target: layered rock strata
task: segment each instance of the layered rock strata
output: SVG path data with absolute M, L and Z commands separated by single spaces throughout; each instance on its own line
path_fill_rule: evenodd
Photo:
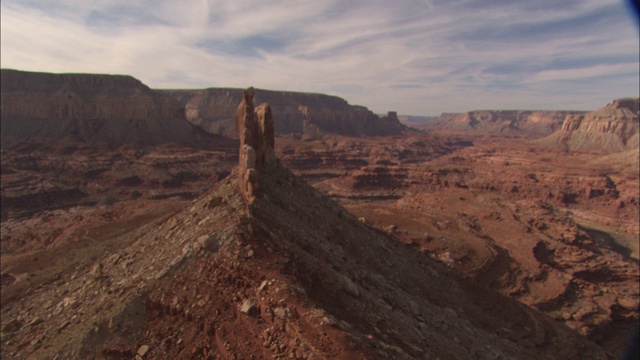
M 104 143 L 111 147 L 126 145 L 136 145 L 149 146 L 170 143 L 185 145 L 203 145 L 212 141 L 210 135 L 186 121 L 181 105 L 177 100 L 149 88 L 138 80 L 130 76 L 90 74 L 58 74 L 27 72 L 3 69 L 1 75 L 1 144 L 3 149 L 22 143 L 53 143 L 63 141 L 90 143 Z
M 260 101 L 269 103 L 274 111 L 278 114 L 278 122 L 274 128 L 276 134 L 283 135 L 291 134 L 316 137 L 323 133 L 336 134 L 350 136 L 373 136 L 398 135 L 407 129 L 401 124 L 397 117 L 379 117 L 363 106 L 350 105 L 346 100 L 338 97 L 321 94 L 264 90 L 260 90 Z M 236 99 L 242 96 L 242 90 L 225 88 L 211 88 L 192 90 L 162 90 L 162 92 L 178 100 L 184 108 L 186 117 L 188 121 L 210 133 L 233 137 L 237 136 L 233 129 L 233 119 L 229 116 L 236 107 Z
M 570 152 L 579 151 L 585 151 L 611 153 L 638 149 L 639 119 L 638 115 L 640 99 L 627 98 L 616 100 L 604 107 L 590 113 L 567 116 L 562 125 L 561 130 L 541 140 L 541 144 L 554 147 L 559 147 Z
M 443 114 L 433 121 L 442 123 L 433 127 L 434 129 L 442 131 L 470 133 L 484 135 L 497 135 L 541 137 L 546 136 L 561 128 L 564 120 L 568 116 L 581 116 L 585 112 L 573 111 L 515 111 L 503 110 L 499 111 L 491 110 L 486 110 L 482 111 L 475 111 L 459 114 Z

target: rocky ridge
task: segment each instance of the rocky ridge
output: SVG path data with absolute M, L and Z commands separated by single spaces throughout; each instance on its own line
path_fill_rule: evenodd
M 281 166 L 276 158 L 263 163 L 251 198 L 241 195 L 243 163 L 232 174 L 187 208 L 116 239 L 119 246 L 85 262 L 16 298 L 2 299 L 2 356 L 14 358 L 42 357 L 81 358 L 286 358 L 299 359 L 332 358 L 342 359 L 365 358 L 520 358 L 541 359 L 608 358 L 599 347 L 535 310 L 465 280 L 436 261 L 427 258 L 370 227 Z M 250 128 L 256 128 L 257 117 L 247 115 L 246 103 L 241 108 Z M 16 278 L 8 282 L 9 290 L 27 279 Z

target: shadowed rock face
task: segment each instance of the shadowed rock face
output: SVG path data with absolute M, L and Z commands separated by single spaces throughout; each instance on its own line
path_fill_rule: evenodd
M 320 133 L 328 133 L 352 136 L 371 136 L 394 135 L 400 134 L 405 128 L 396 117 L 379 117 L 365 107 L 350 105 L 345 100 L 338 97 L 320 94 L 260 90 L 258 100 L 269 103 L 274 112 L 278 114 L 278 121 L 275 125 L 275 133 L 280 135 L 293 134 L 316 136 Z M 161 90 L 165 93 L 177 99 L 184 106 L 187 119 L 192 123 L 211 133 L 233 137 L 237 134 L 233 130 L 233 119 L 228 115 L 233 113 L 237 99 L 242 96 L 242 90 L 238 89 L 211 88 L 199 90 Z
M 55 74 L 26 72 L 11 70 L 1 70 L 1 114 L 2 148 L 21 143 L 46 143 L 64 141 L 77 141 L 87 143 L 105 143 L 111 147 L 123 145 L 155 145 L 167 143 L 201 145 L 213 139 L 199 129 L 186 122 L 180 103 L 175 100 L 149 88 L 133 77 L 117 75 L 77 74 Z

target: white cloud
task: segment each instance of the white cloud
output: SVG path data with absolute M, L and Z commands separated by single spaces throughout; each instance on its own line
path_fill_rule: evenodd
M 154 88 L 185 88 L 219 86 L 245 87 L 251 85 L 261 88 L 332 93 L 380 112 L 393 109 L 402 113 L 425 114 L 481 108 L 563 108 L 565 104 L 592 110 L 619 96 L 638 96 L 638 44 L 637 29 L 613 0 L 570 1 L 510 2 L 504 6 L 495 1 L 356 1 L 334 0 L 311 2 L 275 0 L 254 1 L 196 0 L 183 2 L 136 0 L 99 1 L 21 2 L 6 0 L 1 3 L 1 67 L 40 71 L 117 73 L 130 74 Z M 588 83 L 593 90 L 587 93 L 580 90 Z M 571 86 L 580 87 L 572 98 Z

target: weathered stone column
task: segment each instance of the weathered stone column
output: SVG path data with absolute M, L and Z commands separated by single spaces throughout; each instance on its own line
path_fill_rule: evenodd
M 256 108 L 255 112 L 257 116 L 260 127 L 262 133 L 263 145 L 262 158 L 260 159 L 261 163 L 258 167 L 261 167 L 271 161 L 275 158 L 274 143 L 275 134 L 273 117 L 270 106 L 266 103 L 263 103 Z
M 272 113 L 268 104 L 262 104 L 254 110 L 253 102 L 255 95 L 255 90 L 251 87 L 243 91 L 243 99 L 239 105 L 236 114 L 236 127 L 240 141 L 239 158 L 239 190 L 244 200 L 247 205 L 251 204 L 255 198 L 259 185 L 259 170 L 274 157 L 274 136 L 275 136 Z
M 236 126 L 240 142 L 239 155 L 239 162 L 238 181 L 240 193 L 246 204 L 252 203 L 255 197 L 255 191 L 257 190 L 256 161 L 256 143 L 259 142 L 260 134 L 259 127 L 254 112 L 253 100 L 255 95 L 253 88 L 248 88 L 243 93 L 243 99 L 239 105 L 236 114 Z

